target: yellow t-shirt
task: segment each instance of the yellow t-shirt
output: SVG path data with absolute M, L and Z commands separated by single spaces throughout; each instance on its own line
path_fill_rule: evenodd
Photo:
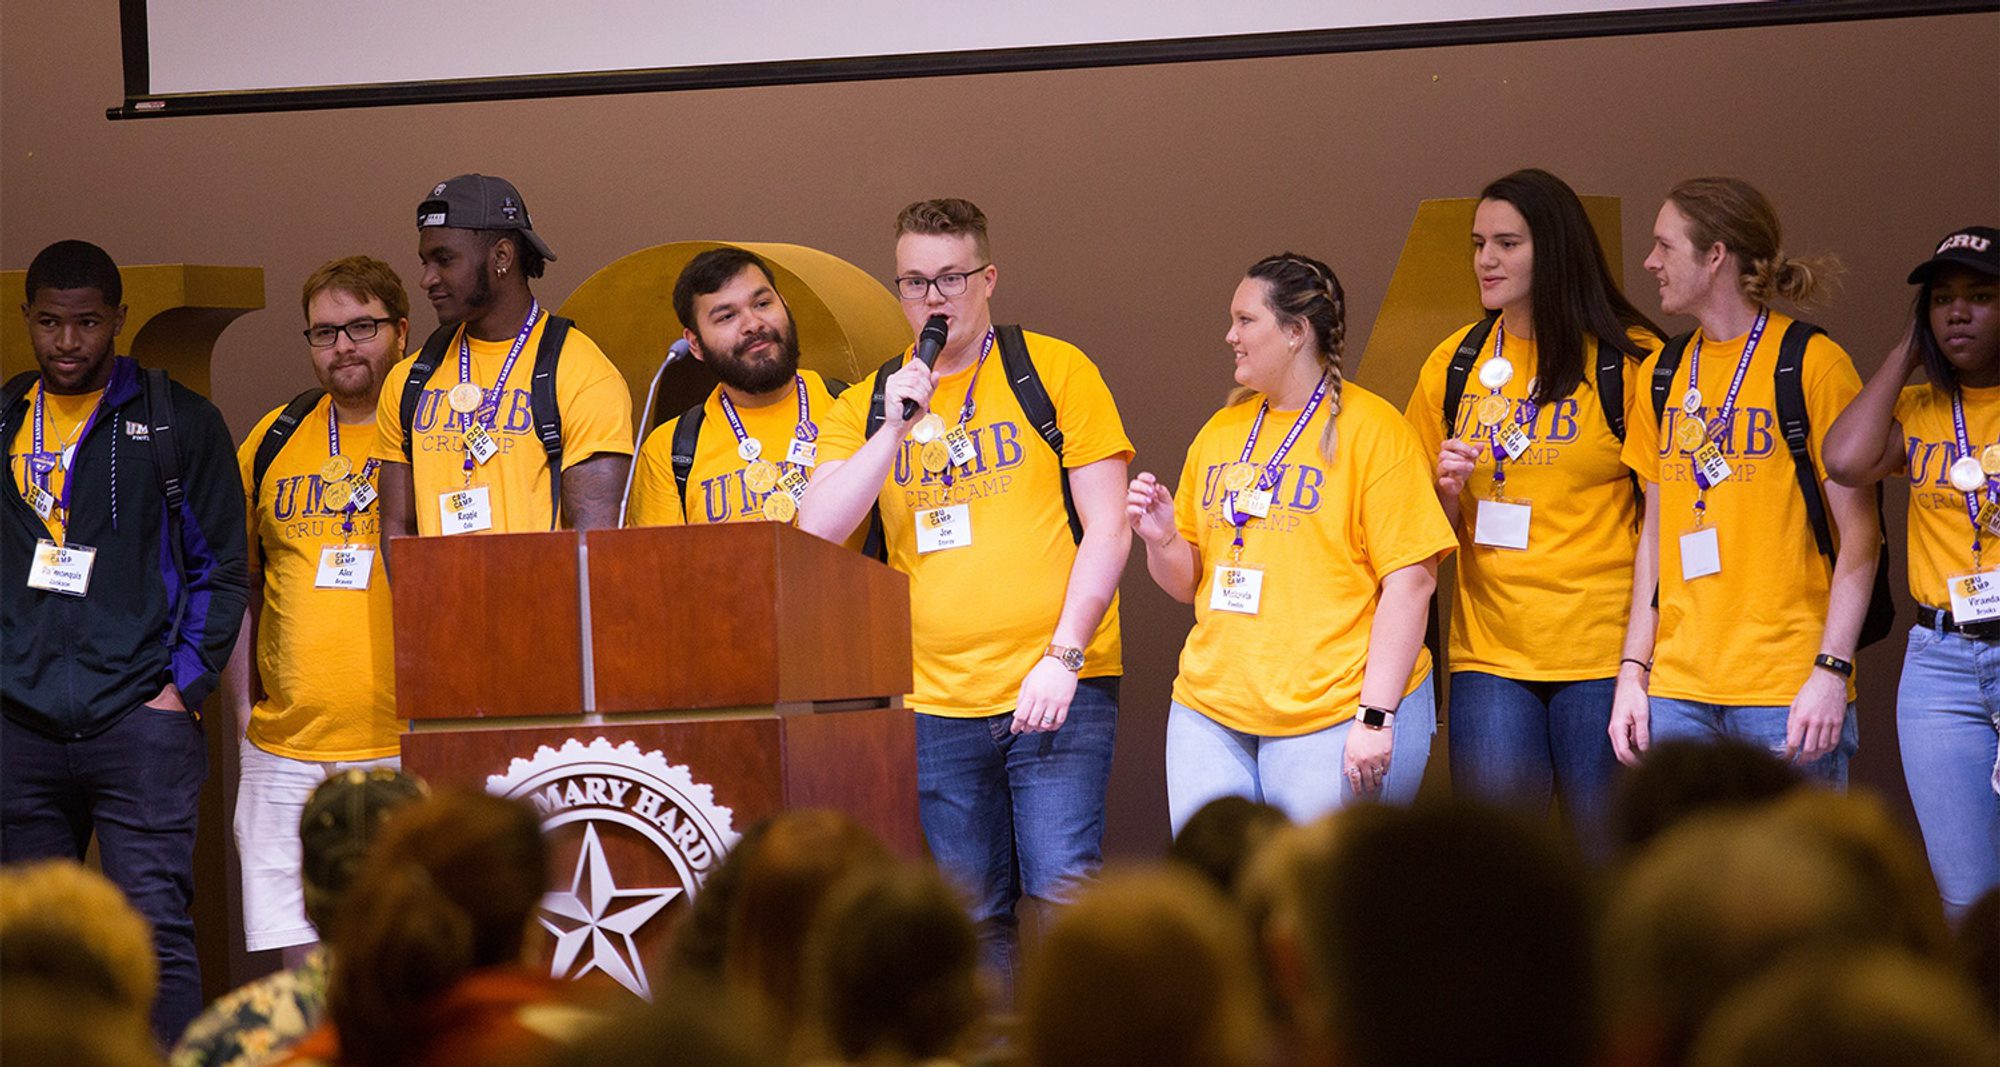
M 997 343 L 981 372 L 971 367 L 938 381 L 932 409 L 954 426 L 969 388 L 977 409 L 967 426 L 979 453 L 969 474 L 961 471 L 950 488 L 921 465 L 918 446 L 906 439 L 878 498 L 891 565 L 911 576 L 915 711 L 950 717 L 977 717 L 1014 708 L 1020 683 L 1045 653 L 1061 614 L 1076 550 L 1064 508 L 1056 456 L 1027 421 L 1006 379 Z M 1095 365 L 1073 344 L 1027 332 L 1029 355 L 1054 405 L 1065 442 L 1062 466 L 1073 468 L 1115 457 L 1129 459 L 1133 451 L 1108 388 Z M 863 444 L 875 376 L 871 374 L 837 399 L 821 437 L 820 462 L 849 459 Z M 920 554 L 917 550 L 915 512 L 960 503 L 969 505 L 971 545 Z M 1123 672 L 1116 594 L 1086 649 L 1083 677 L 1111 676 Z
M 1534 444 L 1505 466 L 1504 499 L 1531 505 L 1526 550 L 1475 544 L 1478 502 L 1493 498 L 1494 461 L 1486 430 L 1477 421 L 1476 406 L 1490 392 L 1478 382 L 1478 372 L 1492 357 L 1490 337 L 1467 379 L 1453 436 L 1480 447 L 1479 460 L 1460 495 L 1459 548 L 1449 647 L 1450 669 L 1487 672 L 1524 681 L 1568 681 L 1615 676 L 1629 611 L 1632 566 L 1638 539 L 1638 507 L 1630 473 L 1620 457 L 1622 443 L 1605 419 L 1595 380 L 1596 339 L 1586 338 L 1582 382 L 1569 397 L 1542 405 L 1522 431 Z M 1444 435 L 1442 408 L 1449 366 L 1470 325 L 1445 338 L 1426 361 L 1406 411 L 1434 471 Z M 1515 372 L 1500 393 L 1511 402 L 1505 421 L 1512 423 L 1529 396 L 1539 365 L 1535 341 L 1508 335 L 1501 350 Z M 1637 360 L 1625 360 L 1623 408 L 1627 425 L 1647 402 Z M 1655 352 L 1660 341 L 1637 329 L 1631 337 Z
M 530 389 L 536 353 L 547 322 L 546 314 L 530 336 L 507 381 L 491 433 L 500 453 L 471 472 L 472 484 L 489 486 L 494 533 L 550 530 L 551 494 L 546 453 L 535 433 Z M 564 471 L 596 454 L 630 455 L 633 450 L 632 397 L 619 371 L 588 336 L 573 327 L 566 338 L 558 362 L 555 391 L 562 422 Z M 445 395 L 459 380 L 455 339 L 423 391 L 414 419 L 411 462 L 418 533 L 427 536 L 440 534 L 439 495 L 466 484 L 460 418 L 451 411 Z M 399 361 L 388 374 L 380 394 L 374 456 L 386 462 L 405 462 L 400 414 L 403 390 L 416 356 Z M 470 340 L 471 380 L 486 390 L 493 388 L 514 339 L 499 341 Z
M 1903 470 L 1911 482 L 1907 527 L 1909 590 L 1916 601 L 1943 610 L 1951 608 L 1946 579 L 1972 572 L 1973 528 L 1964 493 L 1951 487 L 1948 470 L 1959 455 L 1949 394 L 1925 382 L 1905 387 L 1898 397 L 1894 414 L 1904 433 L 1905 455 Z M 1983 448 L 2000 440 L 2000 387 L 1963 388 L 1963 406 L 1971 454 L 1977 458 Z M 2000 538 L 1982 537 L 1982 567 L 2000 566 Z M 1977 499 L 1983 504 L 1986 495 L 1982 491 Z
M 692 498 L 685 510 L 672 467 L 673 437 L 681 419 L 678 415 L 650 432 L 639 451 L 626 516 L 628 526 L 649 526 L 764 521 L 762 506 L 767 493 L 757 493 L 746 486 L 744 474 L 749 465 L 738 455 L 738 442 L 721 407 L 719 387 L 708 395 L 688 482 Z M 798 423 L 796 391 L 787 385 L 780 400 L 759 407 L 735 409 L 748 435 L 762 443 L 761 457 L 784 466 Z M 819 373 L 803 369 L 797 372 L 806 385 L 810 418 L 822 428 L 835 401 Z M 848 541 L 858 549 L 868 533 L 865 522 Z
M 1210 419 L 1190 445 L 1175 497 L 1177 528 L 1198 549 L 1195 621 L 1182 653 L 1172 698 L 1233 729 L 1262 736 L 1300 736 L 1344 722 L 1356 713 L 1383 575 L 1449 553 L 1458 545 L 1432 488 L 1432 469 L 1411 426 L 1389 403 L 1349 381 L 1342 389 L 1335 453 L 1329 462 L 1317 445 L 1331 406 L 1323 404 L 1289 451 L 1267 517 L 1250 519 L 1240 564 L 1264 572 L 1257 615 L 1213 610 L 1209 603 L 1217 564 L 1228 562 L 1235 531 L 1225 514 L 1226 495 L 1220 488 L 1221 471 L 1238 460 L 1261 402 L 1256 396 L 1224 408 Z M 1267 463 L 1297 419 L 1297 412 L 1268 414 L 1250 461 Z M 1402 695 L 1415 691 L 1432 667 L 1429 652 L 1421 648 Z
M 39 382 L 28 391 L 28 404 L 14 438 L 10 454 L 15 482 L 24 499 L 33 500 L 29 487 L 38 483 L 30 475 L 36 405 L 43 405 L 43 448 L 47 453 L 60 454 L 80 443 L 87 421 L 103 396 L 104 389 L 77 395 L 44 394 Z M 44 463 L 49 466 L 45 488 L 59 502 L 42 521 L 53 539 L 59 543 L 65 540 L 67 515 L 60 505 L 67 477 L 67 466 L 63 461 L 45 458 Z M 79 502 L 72 498 L 69 505 L 74 508 Z
M 1690 371 L 1686 355 L 1669 388 L 1662 422 L 1646 417 L 1630 420 L 1623 457 L 1643 481 L 1660 483 L 1659 621 L 1650 694 L 1728 706 L 1789 705 L 1809 674 L 1822 637 L 1829 598 L 1831 563 L 1817 551 L 1791 458 L 1776 420 L 1773 372 L 1789 317 L 1774 311 L 1745 375 L 1727 440 L 1718 444 L 1733 474 L 1707 494 L 1707 525 L 1717 530 L 1720 573 L 1683 581 L 1680 538 L 1692 529 L 1697 491 L 1690 454 L 1674 445 Z M 1822 448 L 1826 432 L 1860 389 L 1859 377 L 1846 351 L 1820 334 L 1805 350 L 1801 375 L 1810 424 L 1809 451 L 1820 481 L 1826 480 Z M 1726 395 L 1748 335 L 1704 346 L 1700 363 L 1701 418 L 1714 418 Z M 1657 353 L 1642 365 L 1642 377 L 1649 384 Z
M 379 501 L 354 513 L 352 533 L 343 533 L 342 511 L 326 504 L 321 470 L 331 456 L 327 426 L 333 402 L 325 397 L 303 418 L 267 470 L 262 486 L 252 490 L 253 456 L 282 408 L 261 418 L 237 451 L 246 498 L 250 559 L 262 562 L 263 585 L 254 652 L 265 695 L 253 708 L 247 736 L 257 747 L 286 758 L 323 762 L 374 759 L 398 754 L 403 724 L 395 715 L 391 597 L 379 547 Z M 366 590 L 315 588 L 324 547 L 351 544 L 376 549 Z M 363 473 L 376 435 L 374 426 L 340 426 L 340 449 L 356 475 Z M 379 469 L 368 481 L 378 483 Z

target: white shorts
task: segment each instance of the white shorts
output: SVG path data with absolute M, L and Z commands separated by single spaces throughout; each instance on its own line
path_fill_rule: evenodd
M 349 769 L 401 768 L 399 757 L 343 762 L 299 761 L 267 752 L 245 738 L 239 741 L 240 770 L 234 828 L 242 873 L 245 940 L 247 951 L 256 952 L 312 943 L 320 938 L 304 911 L 301 869 L 300 823 L 305 802 L 321 781 Z

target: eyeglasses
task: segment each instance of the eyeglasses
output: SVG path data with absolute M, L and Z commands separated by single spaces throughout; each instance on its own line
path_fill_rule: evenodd
M 393 318 L 362 318 L 344 324 L 314 326 L 301 331 L 310 346 L 321 348 L 330 347 L 337 343 L 339 335 L 344 332 L 356 345 L 375 339 L 382 326 L 398 321 Z
M 896 290 L 902 300 L 911 302 L 923 300 L 934 285 L 941 297 L 955 297 L 966 292 L 969 278 L 990 267 L 989 262 L 967 271 L 945 272 L 933 278 L 918 276 L 900 276 L 895 279 Z

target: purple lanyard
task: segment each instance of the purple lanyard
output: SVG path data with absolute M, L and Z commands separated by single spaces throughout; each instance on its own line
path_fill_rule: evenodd
M 1256 486 L 1259 490 L 1275 485 L 1278 472 L 1284 459 L 1316 412 L 1324 397 L 1328 380 L 1323 374 L 1294 424 L 1261 470 Z M 1253 452 L 1269 407 L 1268 397 L 1261 404 L 1237 463 L 1248 463 Z M 1235 509 L 1236 492 L 1227 493 L 1229 518 L 1235 528 L 1234 548 L 1243 547 L 1243 531 L 1252 515 Z
M 795 388 L 798 410 L 798 419 L 792 435 L 799 440 L 809 442 L 816 440 L 818 429 L 810 418 L 808 391 L 802 375 L 795 375 Z M 727 391 L 718 393 L 721 408 L 738 443 L 745 441 L 749 436 Z
M 1962 399 L 1962 390 L 1954 389 L 1952 396 L 1952 413 L 1958 456 L 1962 458 L 1972 456 Z M 1972 523 L 1974 538 L 1972 547 L 1976 557 L 1981 551 L 1981 530 L 1978 520 L 1979 506 L 1978 501 L 1979 489 L 1964 492 L 1968 516 Z M 1986 488 L 1989 499 L 1995 498 L 1994 482 L 1989 477 Z
M 464 415 L 461 427 L 468 428 L 475 417 L 490 431 L 497 420 L 497 410 L 501 395 L 516 363 L 541 316 L 538 301 L 531 300 L 531 308 L 507 355 L 494 386 L 491 390 L 481 388 L 481 402 L 475 412 Z M 461 325 L 459 333 L 459 383 L 468 383 L 472 380 L 469 335 L 465 327 Z
M 958 427 L 963 428 L 973 416 L 975 411 L 975 402 L 974 398 L 977 382 L 984 365 L 994 346 L 997 332 L 990 327 L 984 337 L 980 356 L 976 364 L 973 375 L 968 385 L 966 394 L 957 423 Z
M 327 421 L 329 442 L 329 457 L 336 457 L 342 455 L 341 438 L 337 417 L 337 409 L 329 397 Z M 351 534 L 353 526 L 353 516 L 357 508 L 351 493 L 343 509 L 343 521 L 342 528 L 343 536 Z M 372 477 L 380 463 L 379 459 L 371 458 L 366 460 L 357 477 L 357 481 L 366 482 Z
M 1489 444 L 1494 463 L 1493 490 L 1496 499 L 1504 488 L 1506 476 L 1505 472 L 1506 452 L 1500 441 L 1499 422 L 1495 422 L 1488 435 Z M 1503 360 L 1505 331 L 1504 320 L 1494 323 L 1492 360 Z M 1531 421 L 1533 416 L 1532 407 L 1533 402 L 1531 397 L 1519 414 L 1526 418 L 1517 418 L 1518 422 Z M 1503 386 L 1490 389 L 1490 395 L 1500 397 Z
M 1739 392 L 1756 349 L 1765 330 L 1769 314 L 1768 308 L 1762 308 L 1759 312 L 1746 338 L 1744 348 L 1724 399 L 1711 425 L 1720 424 L 1722 431 L 1726 432 Z M 1689 355 L 1689 388 L 1699 390 L 1699 364 L 1703 338 L 1696 337 Z
M 29 469 L 31 478 L 39 488 L 47 492 L 51 473 L 61 461 L 61 453 L 50 454 L 44 451 L 45 430 L 44 415 L 46 391 L 38 384 L 34 412 Z M 74 483 L 73 460 L 76 453 L 72 452 L 72 464 L 64 466 L 65 474 L 64 486 L 59 498 L 59 507 L 67 516 Z M 70 447 L 80 450 L 81 443 L 85 440 L 103 405 L 102 396 L 87 417 Z

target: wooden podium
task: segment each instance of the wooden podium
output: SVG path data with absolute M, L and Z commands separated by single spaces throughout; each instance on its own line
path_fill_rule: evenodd
M 908 578 L 872 560 L 779 523 L 744 524 L 396 539 L 393 546 L 397 706 L 412 724 L 402 743 L 404 767 L 434 783 L 474 786 L 534 803 L 551 838 L 556 882 L 540 917 L 553 938 L 553 973 L 574 978 L 598 970 L 641 995 L 650 995 L 649 963 L 711 869 L 746 827 L 783 808 L 822 807 L 843 810 L 907 856 L 921 854 L 916 802 L 914 722 L 900 700 L 912 685 Z

